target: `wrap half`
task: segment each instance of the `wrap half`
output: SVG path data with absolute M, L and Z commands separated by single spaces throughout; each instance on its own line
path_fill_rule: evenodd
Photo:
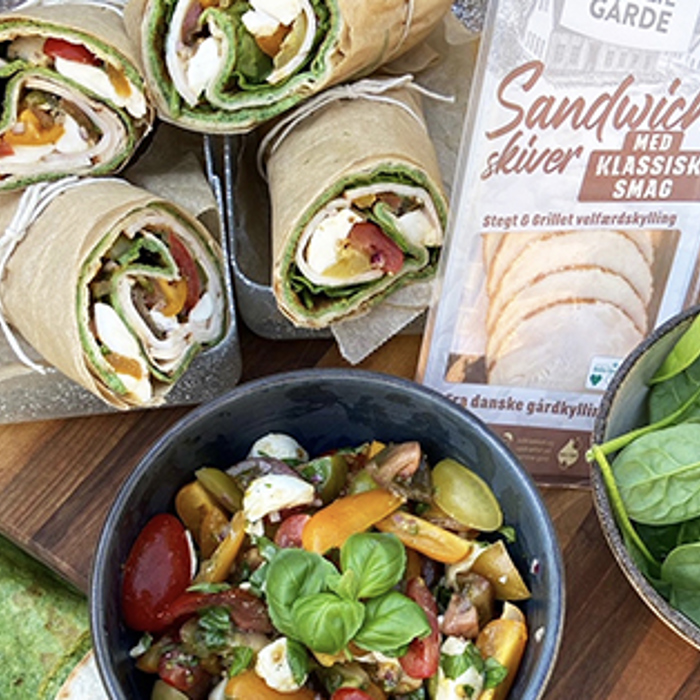
M 126 29 L 139 41 L 146 78 L 162 119 L 192 130 L 213 133 L 243 133 L 290 109 L 304 99 L 334 84 L 372 72 L 382 65 L 404 53 L 424 39 L 450 9 L 450 0 L 289 0 L 129 0 L 125 12 Z
M 77 181 L 74 185 L 53 184 L 63 188 L 30 225 L 10 256 L 0 283 L 0 299 L 5 318 L 39 354 L 60 371 L 116 408 L 158 405 L 198 352 L 221 341 L 228 325 L 228 309 L 222 270 L 222 253 L 217 243 L 199 221 L 172 203 L 119 179 Z M 18 220 L 18 208 L 27 202 L 16 193 L 7 193 L 0 198 L 0 231 L 12 230 Z
M 423 118 L 419 95 L 408 87 L 398 87 L 385 91 L 379 99 L 371 96 L 329 100 L 329 92 L 317 98 L 325 104 L 316 112 L 313 100 L 293 113 L 278 138 L 263 144 L 271 203 L 273 266 L 272 285 L 279 309 L 298 327 L 321 328 L 363 312 L 410 282 L 430 278 L 435 273 L 447 218 L 447 204 L 436 154 Z
M 54 180 L 67 175 L 99 175 L 115 173 L 126 165 L 153 124 L 155 110 L 148 100 L 135 49 L 126 33 L 122 16 L 110 8 L 65 2 L 61 4 L 28 8 L 0 15 L 0 84 L 2 88 L 2 113 L 0 117 L 0 190 L 16 189 L 38 181 Z

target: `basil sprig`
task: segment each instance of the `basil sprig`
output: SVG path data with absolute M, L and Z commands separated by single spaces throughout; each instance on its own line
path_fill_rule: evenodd
M 394 535 L 385 533 L 357 533 L 348 538 L 340 549 L 340 569 L 319 554 L 293 548 L 280 550 L 270 561 L 265 582 L 265 588 L 270 618 L 280 632 L 317 652 L 335 654 L 342 652 L 351 640 L 361 648 L 394 656 L 400 655 L 413 638 L 427 636 L 431 629 L 424 611 L 412 599 L 393 589 L 404 575 L 406 556 L 404 546 Z

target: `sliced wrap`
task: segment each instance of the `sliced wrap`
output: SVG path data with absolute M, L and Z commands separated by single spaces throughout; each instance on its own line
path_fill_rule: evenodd
M 280 310 L 298 327 L 320 328 L 362 312 L 413 280 L 430 278 L 435 272 L 448 212 L 438 162 L 422 114 L 419 95 L 404 86 L 387 91 L 381 100 L 360 98 L 335 100 L 314 112 L 312 102 L 299 109 L 307 114 L 269 147 L 266 164 L 271 203 L 273 258 L 273 289 Z
M 330 86 L 373 70 L 410 49 L 429 34 L 451 7 L 451 0 L 375 0 L 368 2 L 351 0 L 129 0 L 124 14 L 128 30 L 139 42 L 146 77 L 162 119 L 192 130 L 219 133 L 242 133 L 286 111 L 304 99 Z
M 110 8 L 65 2 L 59 5 L 36 7 L 0 14 L 0 77 L 3 95 L 2 112 L 0 116 L 0 190 L 16 189 L 36 181 L 54 180 L 66 175 L 98 175 L 115 173 L 125 166 L 152 125 L 155 111 L 148 98 L 135 48 L 126 33 L 122 17 Z
M 118 179 L 88 180 L 59 194 L 29 227 L 8 261 L 0 287 L 0 300 L 7 320 L 52 366 L 117 408 L 159 405 L 197 353 L 224 338 L 228 320 L 227 300 L 222 273 L 222 254 L 218 244 L 198 220 L 171 203 Z M 0 198 L 0 230 L 5 231 L 21 200 L 19 193 L 7 193 Z

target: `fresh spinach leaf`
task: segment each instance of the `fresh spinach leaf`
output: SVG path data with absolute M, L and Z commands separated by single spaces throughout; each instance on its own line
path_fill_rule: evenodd
M 632 520 L 651 525 L 669 525 L 700 516 L 700 423 L 683 423 L 639 437 L 622 450 L 612 464 L 615 480 L 627 513 Z
M 640 523 L 636 523 L 636 529 L 640 537 L 647 546 L 649 551 L 658 561 L 662 561 L 679 543 L 679 538 L 683 524 L 678 524 L 659 526 L 652 526 Z
M 295 629 L 294 637 L 315 651 L 328 654 L 336 654 L 343 650 L 361 627 L 366 612 L 362 603 L 342 598 L 331 591 L 302 596 L 293 605 L 291 611 Z
M 700 356 L 700 315 L 698 315 L 677 341 L 665 358 L 663 362 L 652 378 L 650 383 L 655 384 L 666 380 L 679 374 L 689 368 Z
M 696 623 L 700 624 L 700 576 L 700 543 L 679 546 L 671 552 L 663 563 L 661 569 L 661 575 L 663 580 L 670 585 L 669 602 Z
M 367 598 L 377 596 L 386 592 L 399 582 L 403 576 L 406 563 L 406 555 L 404 546 L 395 535 L 388 533 L 380 533 L 362 532 L 350 536 L 343 545 L 340 552 L 340 564 L 343 571 L 354 571 L 358 576 L 358 585 L 357 598 Z
M 678 529 L 676 545 L 696 543 L 694 542 L 700 542 L 700 518 L 695 518 L 681 523 Z
M 390 654 L 406 646 L 416 637 L 422 638 L 430 634 L 431 628 L 424 611 L 416 602 L 397 591 L 392 590 L 378 597 L 370 599 L 365 606 L 365 619 L 354 640 L 357 645 L 364 649 Z
M 649 423 L 655 423 L 675 414 L 683 408 L 682 417 L 686 421 L 691 415 L 697 413 L 700 399 L 700 359 L 686 369 L 670 378 L 651 387 L 648 395 Z

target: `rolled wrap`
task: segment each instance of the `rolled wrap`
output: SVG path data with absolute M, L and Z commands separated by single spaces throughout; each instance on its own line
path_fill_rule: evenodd
M 34 182 L 52 180 L 68 175 L 100 175 L 116 173 L 126 165 L 153 124 L 155 111 L 148 98 L 136 50 L 125 29 L 122 16 L 108 7 L 67 2 L 59 5 L 26 8 L 0 15 L 0 77 L 2 88 L 2 114 L 0 118 L 0 190 L 18 189 Z
M 397 87 L 383 92 L 380 100 L 367 97 L 331 100 L 316 112 L 312 100 L 287 119 L 292 128 L 279 132 L 285 135 L 262 146 L 267 152 L 266 167 L 270 195 L 273 260 L 273 289 L 279 309 L 298 327 L 322 328 L 365 311 L 411 281 L 430 278 L 435 272 L 447 217 L 447 204 L 436 154 L 423 118 L 419 94 L 407 87 Z M 329 92 L 316 99 L 329 100 Z M 353 88 L 362 93 L 361 81 Z M 402 257 L 397 263 L 396 246 Z
M 0 300 L 6 320 L 54 367 L 108 403 L 120 409 L 158 405 L 200 351 L 219 342 L 225 334 L 228 318 L 220 247 L 198 220 L 175 205 L 118 179 L 94 179 L 63 189 L 36 218 L 11 254 L 0 283 Z M 17 192 L 0 196 L 0 231 L 6 231 L 22 200 Z
M 342 81 L 368 74 L 381 65 L 406 52 L 427 36 L 452 6 L 450 0 L 375 0 L 368 2 L 353 0 L 179 0 L 129 0 L 124 14 L 128 30 L 139 41 L 146 77 L 161 118 L 184 128 L 211 133 L 243 133 L 288 110 L 306 98 Z

